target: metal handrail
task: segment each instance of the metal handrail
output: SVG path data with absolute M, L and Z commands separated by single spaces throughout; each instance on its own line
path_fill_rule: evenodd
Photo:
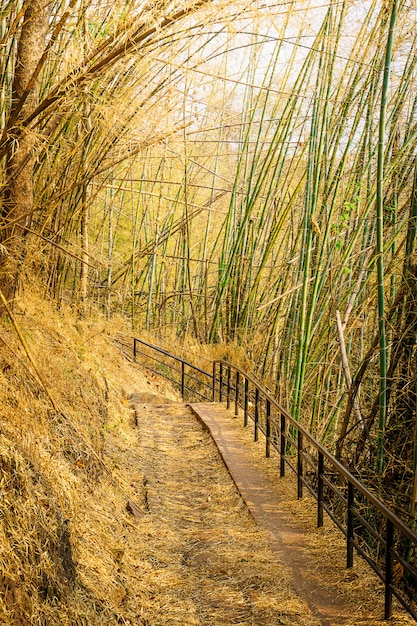
M 322 526 L 325 511 L 346 537 L 346 567 L 352 567 L 354 550 L 364 558 L 385 585 L 384 618 L 389 619 L 392 615 L 392 602 L 394 596 L 412 617 L 417 621 L 417 600 L 413 599 L 417 585 L 417 567 L 411 560 L 417 561 L 417 535 L 390 509 L 321 444 L 264 388 L 252 376 L 222 358 L 213 362 L 211 373 L 163 349 L 134 336 L 133 341 L 134 360 L 140 355 L 168 369 L 170 373 L 145 365 L 148 369 L 164 377 L 179 387 L 183 398 L 197 397 L 203 400 L 225 402 L 228 409 L 234 402 L 234 412 L 236 417 L 243 411 L 244 426 L 248 425 L 250 418 L 254 424 L 254 440 L 258 440 L 260 431 L 265 435 L 265 453 L 268 458 L 272 449 L 277 451 L 280 461 L 280 477 L 284 476 L 287 466 L 297 475 L 297 496 L 301 499 L 305 486 L 317 501 L 317 527 Z M 374 515 L 378 515 L 383 523 L 385 534 L 372 526 L 361 506 L 371 507 Z M 190 380 L 200 385 L 203 390 L 190 387 Z M 365 541 L 365 537 L 377 544 L 373 548 Z M 160 358 L 154 354 L 171 359 L 176 365 Z M 341 513 L 334 509 L 338 503 L 341 509 Z M 150 350 L 150 354 L 142 350 L 141 346 Z M 314 460 L 310 451 L 317 455 Z M 339 480 L 336 485 L 332 477 Z M 378 558 L 378 554 L 383 555 L 384 559 Z
M 206 371 L 160 347 L 156 346 L 136 337 L 133 337 L 133 351 L 134 361 L 140 355 L 172 370 L 178 374 L 178 379 L 170 376 L 160 370 L 154 369 L 148 366 L 147 369 L 165 378 L 175 385 L 179 387 L 183 398 L 197 397 L 197 398 L 210 401 L 212 400 L 213 378 L 213 373 Z M 139 346 L 144 346 L 161 355 L 163 355 L 175 361 L 180 367 L 175 367 L 171 364 L 161 360 L 152 355 L 140 350 Z M 198 383 L 204 388 L 210 391 L 209 395 L 206 395 L 201 391 L 190 386 L 191 381 Z
M 235 416 L 239 414 L 239 407 L 243 410 L 244 426 L 248 425 L 248 418 L 252 418 L 255 428 L 254 437 L 257 441 L 259 429 L 265 434 L 265 453 L 268 458 L 272 447 L 278 452 L 280 459 L 280 476 L 285 476 L 285 468 L 289 467 L 297 476 L 297 494 L 301 499 L 304 485 L 317 500 L 317 526 L 323 526 L 323 514 L 325 510 L 347 538 L 347 568 L 353 567 L 353 549 L 363 557 L 385 584 L 385 620 L 392 616 L 392 600 L 394 595 L 413 618 L 417 621 L 417 601 L 406 598 L 417 589 L 417 567 L 410 563 L 410 555 L 417 559 L 417 536 L 401 519 L 361 482 L 278 403 L 276 399 L 251 376 L 238 367 L 224 360 L 215 360 L 213 371 L 213 398 L 222 401 L 225 395 L 228 408 L 232 397 L 235 403 Z M 385 522 L 385 538 L 379 534 L 357 509 L 358 504 L 370 506 Z M 338 492 L 344 509 L 345 521 L 335 514 L 324 498 L 324 492 L 327 485 L 336 496 Z M 385 554 L 385 562 L 383 567 L 376 556 L 370 555 L 370 545 L 365 550 L 360 540 L 361 529 L 364 534 L 368 533 L 377 544 L 379 552 Z M 305 453 L 307 445 L 317 453 L 316 466 L 312 480 L 305 471 L 304 460 L 311 464 L 313 459 Z M 345 481 L 347 497 L 341 495 L 340 486 L 335 487 L 325 474 L 326 469 Z M 259 427 L 261 402 L 265 403 L 264 427 Z M 296 457 L 296 463 L 289 460 L 289 447 Z M 253 410 L 249 410 L 249 394 L 254 402 Z M 404 577 L 410 578 L 412 585 L 404 585 Z M 355 502 L 359 493 L 362 497 L 362 502 Z M 409 554 L 405 558 L 401 551 Z M 270 435 L 275 428 L 275 436 Z

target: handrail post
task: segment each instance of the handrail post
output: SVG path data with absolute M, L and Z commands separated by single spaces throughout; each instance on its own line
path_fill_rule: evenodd
M 271 413 L 271 406 L 270 401 L 268 398 L 266 401 L 266 458 L 270 458 L 270 449 L 271 429 L 270 417 Z
M 137 351 L 136 346 L 136 339 L 134 336 L 133 341 L 133 350 L 134 362 L 136 362 Z
M 347 523 L 347 556 L 346 567 L 350 569 L 353 565 L 354 543 L 354 515 L 353 511 L 354 501 L 354 489 L 352 484 L 348 481 L 348 500 Z
M 216 372 L 216 363 L 217 362 L 213 361 L 212 368 L 212 401 L 215 402 L 215 390 Z
M 224 363 L 220 362 L 219 367 L 219 402 L 222 402 L 223 398 L 223 364 Z
M 257 442 L 259 437 L 258 433 L 259 417 L 259 390 L 256 386 L 255 393 L 255 404 L 254 425 L 254 441 Z
M 300 500 L 303 496 L 303 484 L 302 480 L 303 476 L 303 437 L 302 432 L 298 429 L 297 448 L 297 496 Z
M 285 477 L 285 467 L 286 445 L 286 439 L 285 435 L 286 425 L 286 418 L 284 413 L 281 413 L 281 417 L 280 422 L 281 422 L 280 427 L 281 432 L 280 433 L 280 477 Z
M 239 371 L 236 371 L 236 379 L 235 398 L 235 417 L 239 416 L 238 415 L 239 409 L 239 391 L 240 379 L 240 375 Z
M 227 367 L 227 390 L 226 407 L 228 411 L 230 408 L 230 401 L 231 381 L 231 368 L 229 364 Z
M 184 361 L 181 361 L 181 394 L 183 399 L 184 399 L 185 389 L 185 365 Z
M 318 453 L 318 470 L 317 468 L 318 476 L 317 499 L 318 506 L 317 513 L 317 527 L 323 527 L 323 485 L 324 463 L 324 456 L 320 450 Z
M 249 383 L 248 378 L 245 377 L 244 392 L 244 427 L 247 427 L 248 423 L 248 397 Z
M 385 572 L 385 620 L 391 619 L 392 613 L 392 598 L 393 568 L 393 552 L 392 552 L 394 544 L 394 526 L 391 520 L 387 519 L 386 530 L 386 539 Z

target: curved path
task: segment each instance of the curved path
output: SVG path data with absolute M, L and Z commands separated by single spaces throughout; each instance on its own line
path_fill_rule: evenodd
M 195 417 L 190 408 L 182 404 L 143 405 L 137 400 L 134 406 L 139 439 L 140 470 L 146 487 L 146 501 L 140 505 L 147 510 L 149 523 L 160 529 L 160 552 L 153 573 L 153 604 L 160 603 L 161 621 L 145 621 L 152 626 L 268 626 L 317 626 L 322 622 L 310 611 L 307 603 L 296 593 L 285 565 L 274 558 L 267 534 L 258 528 L 241 499 L 210 435 Z M 150 585 L 148 577 L 143 584 Z
M 278 479 L 276 459 L 264 459 L 264 443 L 253 444 L 251 434 L 221 406 L 213 403 L 205 404 L 162 403 L 162 398 L 150 398 L 145 394 L 133 394 L 132 399 L 138 436 L 136 462 L 144 487 L 140 506 L 148 512 L 142 521 L 149 529 L 157 556 L 151 571 L 147 565 L 141 583 L 143 598 L 149 597 L 158 620 L 147 617 L 143 623 L 149 626 L 324 626 L 382 626 L 383 601 L 382 586 L 358 558 L 354 570 L 345 570 L 343 547 L 340 535 L 327 524 L 317 532 L 314 527 L 314 509 L 308 500 L 296 501 L 293 477 Z M 412 623 L 401 613 L 396 613 L 395 625 Z M 146 545 L 137 549 L 146 551 Z
M 310 609 L 323 626 L 338 626 L 351 622 L 352 610 L 340 596 L 329 591 L 332 587 L 332 582 L 321 575 L 315 575 L 316 566 L 303 546 L 303 531 L 288 519 L 288 515 L 282 506 L 283 497 L 277 480 L 272 480 L 270 475 L 263 472 L 261 468 L 255 466 L 248 448 L 237 435 L 233 420 L 220 405 L 198 403 L 190 405 L 196 415 L 210 432 L 241 495 L 257 524 L 269 532 L 271 539 L 271 546 L 277 557 L 286 563 L 293 573 L 294 586 L 298 594 L 307 600 Z

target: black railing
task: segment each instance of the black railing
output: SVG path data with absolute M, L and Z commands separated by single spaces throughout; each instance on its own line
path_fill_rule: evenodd
M 133 338 L 133 352 L 135 361 L 139 355 L 145 367 L 155 373 L 164 377 L 180 389 L 184 400 L 199 400 L 224 402 L 229 410 L 233 403 L 235 418 L 243 413 L 243 425 L 247 427 L 251 419 L 254 430 L 254 441 L 258 440 L 261 431 L 265 438 L 265 454 L 268 458 L 274 449 L 279 456 L 280 476 L 284 476 L 288 467 L 297 477 L 297 497 L 302 499 L 304 488 L 308 489 L 317 502 L 317 526 L 322 527 L 326 512 L 346 538 L 346 567 L 353 567 L 354 550 L 363 557 L 385 585 L 385 619 L 391 618 L 393 596 L 417 621 L 417 536 L 403 521 L 327 450 L 300 424 L 252 377 L 239 368 L 223 360 L 215 361 L 210 373 L 187 361 L 138 338 Z
M 369 490 L 284 409 L 255 379 L 237 367 L 223 360 L 215 361 L 213 372 L 213 400 L 225 401 L 228 409 L 233 401 L 235 417 L 242 413 L 244 427 L 252 420 L 254 427 L 254 440 L 258 440 L 260 430 L 265 435 L 265 455 L 269 457 L 273 448 L 278 454 L 280 461 L 280 477 L 284 476 L 287 467 L 297 476 L 297 497 L 302 498 L 304 486 L 317 500 L 317 526 L 323 526 L 323 513 L 326 512 L 346 538 L 346 567 L 353 567 L 354 549 L 366 560 L 385 585 L 385 620 L 392 616 L 392 601 L 394 596 L 413 618 L 417 621 L 417 535 L 389 508 Z
M 211 401 L 213 398 L 213 372 L 208 372 L 189 362 L 179 357 L 173 355 L 162 348 L 153 345 L 138 338 L 133 338 L 133 355 L 135 360 L 140 356 L 145 367 L 150 371 L 167 379 L 175 386 L 180 389 L 182 397 L 186 400 L 206 400 Z

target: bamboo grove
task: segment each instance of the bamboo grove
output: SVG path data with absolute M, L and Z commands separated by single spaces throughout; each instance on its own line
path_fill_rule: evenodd
M 269 2 L 90 2 L 78 0 L 29 3 L 15 0 L 3 0 L 0 38 L 3 202 L 1 223 L 2 289 L 7 291 L 5 276 L 19 277 L 21 284 L 37 274 L 53 299 L 70 301 L 85 315 L 98 306 L 109 316 L 118 311 L 130 318 L 133 329 L 150 331 L 162 337 L 193 338 L 202 344 L 226 344 L 244 350 L 253 373 L 265 381 L 287 408 L 362 476 L 368 475 L 397 502 L 398 511 L 414 519 L 417 498 L 416 349 L 417 341 L 416 270 L 417 168 L 416 25 L 417 5 L 397 0 L 349 0 Z M 28 6 L 37 4 L 43 43 L 23 88 L 17 77 Z M 28 190 L 24 204 L 17 190 L 25 180 Z

